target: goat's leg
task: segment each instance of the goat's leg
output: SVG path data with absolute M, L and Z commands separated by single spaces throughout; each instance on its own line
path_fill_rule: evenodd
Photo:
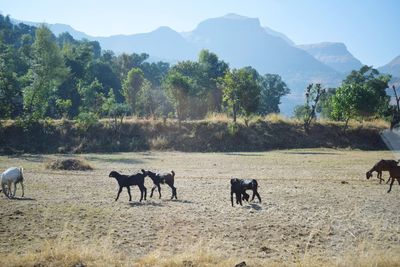
M 5 196 L 8 197 L 7 186 L 6 188 L 6 183 L 1 182 L 3 183 L 1 183 L 2 190 Z
M 390 182 L 391 178 L 390 175 L 386 183 L 387 184 Z
M 24 188 L 23 181 L 19 182 L 21 183 L 22 191 L 22 197 L 24 197 Z
M 397 178 L 397 180 L 400 186 L 400 178 Z
M 146 200 L 147 194 L 147 189 L 143 184 L 144 194 L 144 200 Z
M 176 200 L 177 198 L 177 190 L 174 186 L 173 189 L 173 194 L 175 197 Z
M 241 194 L 240 193 L 236 193 L 236 199 L 239 200 L 239 203 L 242 207 L 242 203 Z
M 392 176 L 392 181 L 391 181 L 389 189 L 387 193 L 391 193 L 390 192 L 392 188 L 392 186 L 396 178 L 393 178 Z M 398 178 L 397 177 L 397 179 L 398 179 Z
M 12 185 L 11 181 L 9 182 L 8 182 L 7 186 L 8 190 L 7 195 L 8 193 L 8 198 L 12 198 Z
M 131 194 L 130 186 L 128 186 L 127 189 L 129 197 L 129 201 L 133 200 L 132 199 Z
M 261 203 L 261 198 L 257 190 L 253 191 L 255 192 L 255 194 L 257 197 L 260 203 Z
M 157 188 L 157 185 L 154 185 L 151 190 L 150 198 L 152 198 L 154 190 Z
M 118 191 L 117 196 L 115 200 L 116 202 L 118 200 L 119 196 L 122 191 L 122 187 L 120 187 Z
M 16 193 L 17 183 L 14 182 L 13 185 L 14 185 L 13 198 L 15 198 Z
M 232 190 L 231 192 L 231 200 L 232 208 L 234 206 L 233 201 L 233 194 L 234 194 Z
M 383 180 L 384 182 L 384 179 L 382 179 L 382 172 L 379 172 L 378 170 L 377 178 L 381 181 L 379 183 L 381 184 Z
M 161 187 L 159 183 L 157 186 L 159 194 L 159 199 L 161 199 Z

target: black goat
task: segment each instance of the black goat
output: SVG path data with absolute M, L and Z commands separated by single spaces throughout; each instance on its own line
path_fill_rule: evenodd
M 144 179 L 146 175 L 143 173 L 138 173 L 133 175 L 127 176 L 129 175 L 122 175 L 115 171 L 111 171 L 108 177 L 112 177 L 116 179 L 119 185 L 119 190 L 116 198 L 115 201 L 117 201 L 121 192 L 122 192 L 123 187 L 126 187 L 129 195 L 129 201 L 133 200 L 132 199 L 130 190 L 130 186 L 132 186 L 137 185 L 141 192 L 140 202 L 141 200 L 142 202 L 143 196 L 145 201 L 146 199 L 147 194 L 147 190 L 144 184 Z
M 397 178 L 397 180 L 400 186 L 400 166 L 392 166 L 391 168 L 390 166 L 389 172 L 390 176 L 389 180 L 392 179 L 388 192 L 389 194 L 391 190 L 394 182 Z
M 256 195 L 258 199 L 261 204 L 261 198 L 257 190 L 258 186 L 256 179 L 246 180 L 236 178 L 232 178 L 230 182 L 231 182 L 231 202 L 232 206 L 234 206 L 233 201 L 233 194 L 235 194 L 236 198 L 236 203 L 242 205 L 242 200 L 246 200 L 247 202 L 249 199 L 249 195 L 244 191 L 248 190 L 252 190 L 253 191 L 253 195 L 251 201 L 253 201 Z
M 366 178 L 368 179 L 373 176 L 372 175 L 372 174 L 375 170 L 377 173 L 377 177 L 380 181 L 380 183 L 385 180 L 382 177 L 382 172 L 385 171 L 389 171 L 391 167 L 395 167 L 398 165 L 399 161 L 391 160 L 384 160 L 382 159 L 373 166 L 366 174 Z M 391 177 L 390 176 L 387 182 L 387 183 L 389 182 Z
M 159 196 L 160 199 L 161 197 L 161 189 L 160 184 L 167 184 L 172 190 L 172 194 L 171 198 L 172 200 L 175 196 L 175 199 L 177 199 L 177 191 L 175 187 L 174 186 L 174 179 L 175 173 L 172 169 L 171 173 L 155 173 L 150 171 L 146 171 L 142 169 L 142 171 L 145 175 L 150 177 L 152 180 L 154 184 L 153 188 L 151 190 L 150 198 L 151 196 L 152 198 L 155 188 L 158 188 Z

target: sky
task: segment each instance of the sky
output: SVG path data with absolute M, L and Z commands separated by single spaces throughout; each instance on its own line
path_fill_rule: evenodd
M 219 17 L 230 13 L 259 18 L 262 25 L 283 33 L 297 44 L 305 44 L 323 42 L 341 42 L 345 43 L 349 51 L 364 64 L 380 67 L 400 55 L 400 0 L 197 0 L 110 0 L 0 0 L 0 13 L 16 19 L 37 22 L 68 24 L 77 30 L 93 36 L 108 36 L 118 34 L 132 34 L 152 31 L 161 26 L 168 26 L 179 32 L 193 30 L 199 22 L 209 18 Z

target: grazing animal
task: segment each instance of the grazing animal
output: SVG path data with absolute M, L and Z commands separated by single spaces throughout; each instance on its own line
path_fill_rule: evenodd
M 249 195 L 244 191 L 248 190 L 252 190 L 253 191 L 253 195 L 251 201 L 253 201 L 256 195 L 258 199 L 261 204 L 261 198 L 257 190 L 258 186 L 258 184 L 256 180 L 255 179 L 247 180 L 235 178 L 234 178 L 230 181 L 231 183 L 231 202 L 232 206 L 234 206 L 233 201 L 233 196 L 235 193 L 236 199 L 236 203 L 242 205 L 242 200 L 244 200 L 248 201 L 249 197 Z
M 140 172 L 136 174 L 128 176 L 129 175 L 122 175 L 115 171 L 111 171 L 108 177 L 112 177 L 116 179 L 119 185 L 119 190 L 116 198 L 115 201 L 117 201 L 121 192 L 124 186 L 125 188 L 126 186 L 129 196 L 129 201 L 133 200 L 132 199 L 130 190 L 130 186 L 132 186 L 137 185 L 139 188 L 141 193 L 140 202 L 141 202 L 143 198 L 146 200 L 147 193 L 147 189 L 144 185 L 144 179 L 146 175 L 144 173 L 140 173 Z
M 389 181 L 391 177 L 392 180 L 388 191 L 389 194 L 392 188 L 392 186 L 395 180 L 397 179 L 397 180 L 400 186 L 400 166 L 392 166 L 389 170 L 389 172 L 390 176 Z
M 398 161 L 392 160 L 384 160 L 382 159 L 373 166 L 366 174 L 366 178 L 368 179 L 373 176 L 372 175 L 372 174 L 375 170 L 377 173 L 377 177 L 380 181 L 380 183 L 385 180 L 382 177 L 382 172 L 385 171 L 389 171 L 390 168 L 394 166 L 398 166 Z M 390 180 L 390 176 L 387 182 L 387 184 Z
M 23 168 L 21 167 L 12 167 L 10 168 L 9 168 L 1 174 L 1 188 L 3 192 L 8 198 L 12 198 L 15 197 L 16 191 L 16 184 L 20 182 L 22 189 L 22 197 L 24 196 L 23 173 Z M 12 188 L 12 184 L 14 186 L 14 190 L 13 193 L 11 192 Z
M 176 200 L 177 198 L 177 191 L 175 186 L 174 188 L 174 181 L 175 173 L 172 169 L 171 173 L 155 173 L 150 171 L 146 171 L 142 169 L 142 172 L 147 176 L 149 176 L 152 180 L 154 184 L 153 188 L 151 190 L 150 198 L 151 196 L 152 198 L 154 190 L 157 188 L 159 193 L 159 198 L 161 198 L 161 189 L 160 184 L 167 184 L 172 190 L 172 194 L 171 199 L 175 198 Z

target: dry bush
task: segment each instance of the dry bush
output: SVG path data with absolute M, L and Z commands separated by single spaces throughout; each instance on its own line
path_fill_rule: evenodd
M 163 136 L 157 136 L 157 137 L 150 140 L 150 149 L 153 150 L 165 150 L 169 148 L 169 144 L 167 139 Z
M 228 117 L 229 116 L 225 113 L 208 113 L 205 119 L 205 121 L 214 122 L 221 122 L 228 123 L 232 121 L 232 118 Z
M 47 169 L 60 170 L 67 170 L 82 171 L 93 170 L 93 168 L 87 163 L 82 160 L 74 159 L 58 159 L 47 163 L 46 167 Z
M 275 113 L 270 113 L 265 116 L 265 120 L 272 123 L 278 123 L 283 122 L 287 123 L 295 121 L 293 120 L 288 118 L 281 114 Z

